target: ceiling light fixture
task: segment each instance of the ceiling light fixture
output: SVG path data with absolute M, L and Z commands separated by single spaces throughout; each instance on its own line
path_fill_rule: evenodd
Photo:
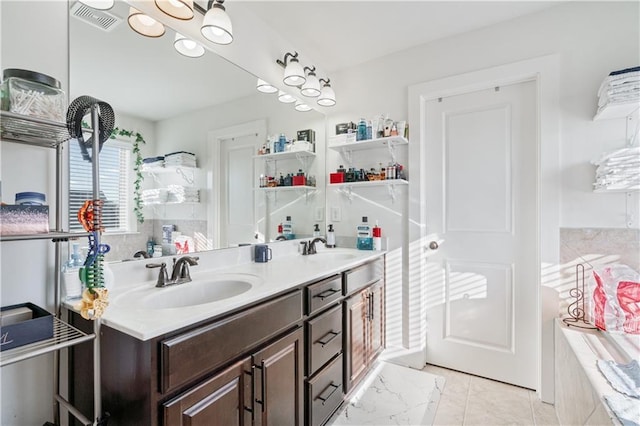
M 177 51 L 181 54 L 188 57 L 192 58 L 196 58 L 200 57 L 204 55 L 205 51 L 204 47 L 195 41 L 192 40 L 179 33 L 176 33 L 174 42 L 174 46 Z
M 284 60 L 277 59 L 276 62 L 277 63 L 285 68 L 283 81 L 286 85 L 295 87 L 303 85 L 306 81 L 305 73 L 303 68 L 297 58 L 299 53 L 295 52 L 294 54 L 287 52 L 284 57 Z M 289 61 L 286 59 L 290 57 Z
M 128 22 L 131 28 L 138 33 L 144 36 L 155 38 L 162 36 L 165 32 L 165 28 L 163 24 L 157 21 L 151 17 L 132 7 L 130 7 Z
M 194 16 L 194 11 L 193 0 L 155 0 L 155 4 L 161 11 L 170 16 L 177 19 L 184 20 L 191 20 Z
M 258 78 L 256 87 L 258 91 L 259 91 L 263 93 L 269 93 L 267 94 L 278 92 L 278 89 L 270 84 L 263 80 Z
M 315 66 L 313 67 L 305 67 L 303 71 L 308 71 L 306 81 L 302 86 L 300 91 L 302 95 L 309 97 L 318 97 L 321 92 L 320 83 L 315 73 Z
M 312 108 L 306 104 L 303 103 L 299 101 L 296 101 L 295 110 L 301 112 L 307 112 L 311 110 Z
M 230 44 L 233 40 L 232 24 L 223 4 L 224 0 L 209 0 L 208 9 L 204 17 L 201 28 L 201 32 L 204 37 L 213 42 L 218 44 L 225 45 Z
M 296 101 L 296 99 L 291 95 L 282 91 L 279 91 L 278 98 L 279 101 L 285 103 L 292 103 Z
M 336 99 L 334 90 L 330 87 L 330 79 L 325 80 L 320 78 L 319 82 L 324 84 L 323 85 L 321 92 L 317 100 L 317 103 L 322 106 L 328 107 L 336 105 Z
M 110 9 L 114 6 L 115 0 L 79 0 L 79 2 L 85 5 L 94 9 L 101 10 L 106 10 Z

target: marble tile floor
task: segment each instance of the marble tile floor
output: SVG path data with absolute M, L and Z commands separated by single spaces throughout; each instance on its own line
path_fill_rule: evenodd
M 334 426 L 377 425 L 471 425 L 491 426 L 504 425 L 559 425 L 554 406 L 539 401 L 534 391 L 431 365 L 427 365 L 422 372 L 387 363 L 381 363 L 382 369 L 369 375 L 368 380 L 361 389 L 333 418 L 328 424 Z

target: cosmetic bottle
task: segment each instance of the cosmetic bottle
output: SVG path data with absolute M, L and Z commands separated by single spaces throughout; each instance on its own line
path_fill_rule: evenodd
M 315 224 L 314 226 L 313 235 L 314 239 L 316 237 L 320 237 L 320 231 L 319 224 Z
M 327 236 L 326 241 L 327 239 L 326 247 L 331 248 L 337 247 L 336 246 L 335 238 L 335 234 L 332 223 L 331 225 L 330 223 L 328 226 Z
M 147 253 L 151 256 L 153 255 L 153 251 L 155 244 L 155 242 L 152 237 L 149 237 L 149 238 L 146 244 L 146 249 Z
M 283 234 L 287 240 L 295 239 L 295 235 L 293 232 L 291 216 L 286 216 L 286 220 L 283 223 Z
M 381 233 L 382 231 L 378 224 L 378 221 L 376 221 L 375 225 L 372 230 L 373 240 L 373 249 L 378 251 L 382 250 L 382 244 Z
M 368 217 L 364 216 L 361 224 L 357 226 L 357 249 L 364 250 L 373 250 L 373 241 L 372 237 L 371 228 L 368 222 Z
M 365 118 L 361 118 L 358 124 L 357 129 L 356 140 L 358 141 L 365 140 L 367 135 L 367 129 L 366 131 L 367 126 Z

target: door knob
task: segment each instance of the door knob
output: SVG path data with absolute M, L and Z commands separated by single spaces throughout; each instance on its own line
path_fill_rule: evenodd
M 433 250 L 437 250 L 439 247 L 438 243 L 435 241 L 431 241 L 429 244 L 429 249 Z

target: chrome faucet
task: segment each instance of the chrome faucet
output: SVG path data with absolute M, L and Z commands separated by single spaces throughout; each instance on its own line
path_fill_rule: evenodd
M 193 266 L 198 264 L 199 257 L 195 257 L 185 256 L 179 259 L 173 258 L 173 269 L 171 274 L 171 278 L 169 278 L 167 270 L 166 263 L 154 264 L 156 263 L 145 264 L 146 268 L 160 268 L 156 284 L 156 287 L 164 287 L 176 284 L 180 284 L 192 281 L 190 276 L 189 265 Z

